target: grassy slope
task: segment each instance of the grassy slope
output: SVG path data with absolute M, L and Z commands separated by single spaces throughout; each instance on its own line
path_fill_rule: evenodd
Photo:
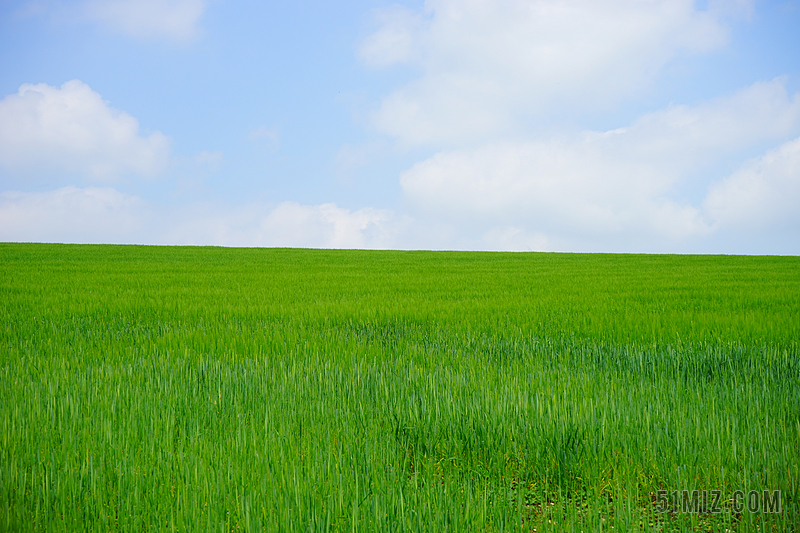
M 31 245 L 0 245 L 0 527 L 30 530 L 137 530 L 153 528 L 287 530 L 440 530 L 594 529 L 614 524 L 617 531 L 650 527 L 747 529 L 760 519 L 777 520 L 778 527 L 798 527 L 798 476 L 800 472 L 800 361 L 800 259 L 773 257 L 667 256 L 389 252 Z M 785 512 L 779 516 L 654 515 L 650 493 L 660 489 L 781 489 Z

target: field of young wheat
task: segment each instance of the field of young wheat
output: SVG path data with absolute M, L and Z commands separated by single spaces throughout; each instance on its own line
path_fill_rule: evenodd
M 800 257 L 772 257 L 360 251 L 0 244 L 0 531 L 339 531 L 786 531 L 800 527 Z

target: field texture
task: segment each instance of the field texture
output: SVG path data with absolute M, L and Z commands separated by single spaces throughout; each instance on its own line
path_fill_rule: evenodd
M 466 531 L 800 531 L 800 258 L 761 257 L 391 252 L 0 244 L 0 531 Z M 719 514 L 685 505 L 671 496 L 684 490 L 721 491 Z M 736 491 L 781 491 L 779 513 L 772 499 L 755 511 L 737 508 Z M 659 490 L 669 491 L 667 512 L 662 512 Z

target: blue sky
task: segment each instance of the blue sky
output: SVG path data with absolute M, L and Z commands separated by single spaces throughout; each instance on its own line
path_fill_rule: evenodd
M 775 1 L 591 0 L 435 0 L 400 3 L 364 0 L 345 2 L 235 2 L 224 0 L 11 0 L 0 6 L 0 241 L 77 242 L 362 248 L 800 254 L 800 0 Z

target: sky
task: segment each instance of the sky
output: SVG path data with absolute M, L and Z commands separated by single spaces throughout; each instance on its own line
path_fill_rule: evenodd
M 0 3 L 0 242 L 115 243 L 334 248 L 429 249 L 651 253 L 800 254 L 800 0 L 432 0 L 405 2 L 374 0 L 255 2 L 224 0 L 6 0 Z

